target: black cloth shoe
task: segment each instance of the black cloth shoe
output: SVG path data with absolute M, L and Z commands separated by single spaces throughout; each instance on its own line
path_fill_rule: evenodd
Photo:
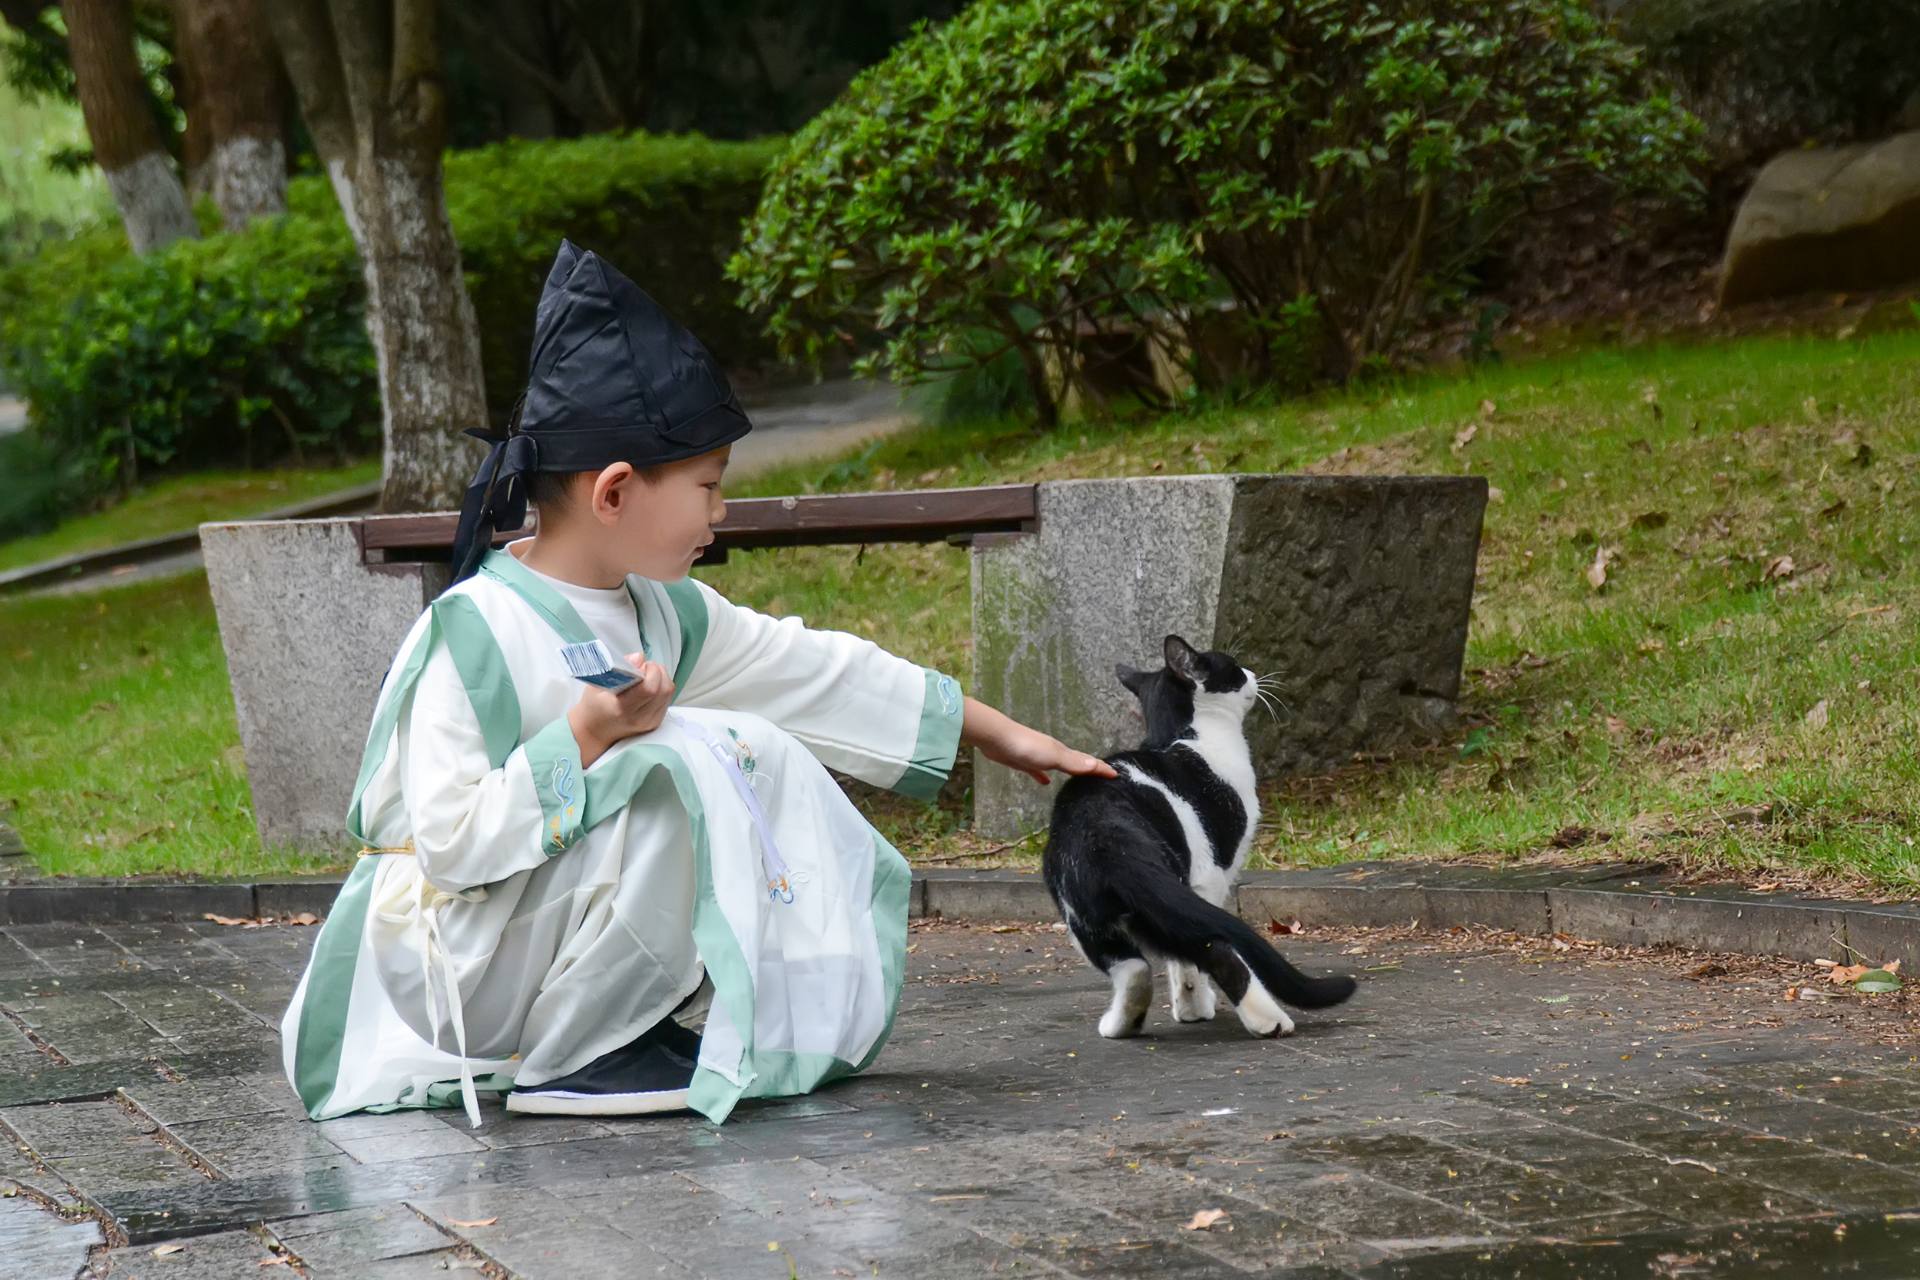
M 688 1093 L 695 1069 L 700 1037 L 668 1019 L 629 1044 L 600 1056 L 582 1068 L 539 1085 L 516 1087 L 507 1093 L 504 1106 L 509 1111 L 531 1114 L 595 1116 L 644 1115 L 688 1109 Z M 692 1054 L 679 1052 L 691 1037 Z

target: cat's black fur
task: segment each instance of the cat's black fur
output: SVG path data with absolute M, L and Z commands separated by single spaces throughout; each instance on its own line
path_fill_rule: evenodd
M 1241 722 L 1256 696 L 1251 675 L 1226 653 L 1195 651 L 1176 635 L 1165 642 L 1166 667 L 1153 673 L 1119 668 L 1119 678 L 1140 702 L 1147 730 L 1141 747 L 1109 757 L 1120 779 L 1071 778 L 1056 798 L 1043 865 L 1045 882 L 1085 958 L 1114 980 L 1114 1001 L 1099 1029 L 1106 1036 L 1126 1036 L 1138 1031 L 1151 998 L 1150 958 L 1168 962 L 1177 1016 L 1190 1021 L 1213 1016 L 1208 979 L 1235 1005 L 1248 1029 L 1262 1035 L 1292 1030 L 1292 1023 L 1271 998 L 1308 1010 L 1339 1004 L 1356 990 L 1351 977 L 1309 978 L 1293 967 L 1256 930 L 1201 892 L 1223 901 L 1244 859 L 1258 815 L 1252 770 Z M 1189 826 L 1167 795 L 1145 778 L 1156 781 L 1189 806 L 1207 848 L 1190 848 Z

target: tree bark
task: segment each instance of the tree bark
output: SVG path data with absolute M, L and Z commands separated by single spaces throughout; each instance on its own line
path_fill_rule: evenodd
M 198 233 L 186 195 L 148 110 L 144 83 L 134 47 L 134 28 L 128 0 L 65 0 L 63 7 L 78 95 L 94 154 L 122 216 L 131 246 L 138 255 Z
M 456 506 L 480 454 L 459 432 L 487 424 L 478 330 L 444 200 L 441 157 L 446 137 L 445 102 L 432 0 L 271 0 L 266 9 L 303 113 L 363 260 L 369 334 L 375 351 L 382 398 L 384 452 L 383 511 L 424 510 Z
M 253 219 L 286 211 L 286 150 L 282 131 L 281 70 L 267 27 L 262 0 L 174 0 L 177 43 L 187 89 L 185 153 L 189 190 L 203 190 L 212 196 L 229 231 L 241 229 Z

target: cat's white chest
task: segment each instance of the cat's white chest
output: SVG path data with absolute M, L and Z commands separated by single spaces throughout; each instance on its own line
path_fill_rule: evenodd
M 1220 716 L 1196 717 L 1193 736 L 1186 741 L 1215 774 L 1231 788 L 1241 804 L 1246 823 L 1227 866 L 1219 869 L 1229 886 L 1242 870 L 1248 857 L 1259 817 L 1259 806 L 1253 766 L 1242 727 L 1237 719 Z

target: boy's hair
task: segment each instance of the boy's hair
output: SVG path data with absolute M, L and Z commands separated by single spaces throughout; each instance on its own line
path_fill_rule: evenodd
M 542 511 L 553 511 L 568 505 L 572 483 L 582 472 L 533 472 L 526 477 L 528 502 Z

